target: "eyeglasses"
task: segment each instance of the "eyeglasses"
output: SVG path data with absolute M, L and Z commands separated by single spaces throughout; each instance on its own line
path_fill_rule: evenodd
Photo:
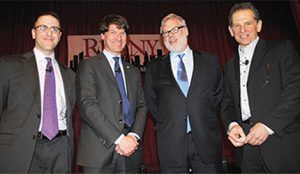
M 187 27 L 184 25 L 182 26 L 176 27 L 171 29 L 171 30 L 164 32 L 163 32 L 160 34 L 164 37 L 168 37 L 169 35 L 169 33 L 175 34 L 182 28 Z
M 57 33 L 61 32 L 61 29 L 57 27 L 49 27 L 45 25 L 41 25 L 34 27 L 34 29 L 38 29 L 42 32 L 44 32 L 48 31 L 49 28 L 51 32 L 55 34 L 59 34 Z

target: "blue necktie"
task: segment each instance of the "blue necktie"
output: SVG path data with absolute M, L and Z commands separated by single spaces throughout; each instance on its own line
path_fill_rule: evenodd
M 129 100 L 126 94 L 125 89 L 124 82 L 122 74 L 119 63 L 119 57 L 113 57 L 113 58 L 115 61 L 115 75 L 117 82 L 119 90 L 121 94 L 122 100 L 122 108 L 124 116 L 123 117 L 126 125 L 130 127 L 131 127 L 134 121 L 133 115 L 131 109 L 131 105 Z
M 51 140 L 55 137 L 58 132 L 58 120 L 57 116 L 56 95 L 56 91 L 55 78 L 53 69 L 51 61 L 51 58 L 47 57 L 46 56 L 47 61 L 45 77 L 43 107 L 43 111 L 42 130 L 42 134 L 46 136 L 49 140 Z
M 177 77 L 177 82 L 180 87 L 182 92 L 183 92 L 185 96 L 186 98 L 188 93 L 189 87 L 188 79 L 185 67 L 183 60 L 182 60 L 185 54 L 178 54 L 178 56 L 180 60 L 178 64 Z M 187 132 L 188 134 L 191 130 L 191 128 L 189 118 L 187 114 Z

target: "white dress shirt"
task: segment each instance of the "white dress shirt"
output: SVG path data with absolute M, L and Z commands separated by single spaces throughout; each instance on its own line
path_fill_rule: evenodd
M 170 55 L 171 66 L 174 78 L 177 79 L 177 76 L 178 64 L 180 60 L 178 57 L 179 54 L 185 54 L 182 60 L 184 63 L 188 79 L 189 86 L 190 86 L 192 75 L 194 67 L 193 53 L 191 49 L 188 47 L 182 52 L 175 52 L 177 53 L 171 52 Z
M 248 95 L 247 86 L 249 72 L 255 48 L 259 40 L 259 39 L 258 35 L 255 40 L 245 47 L 241 47 L 241 45 L 239 45 L 238 51 L 240 59 L 240 98 L 241 112 L 242 120 L 246 120 L 251 117 L 251 113 L 250 108 Z M 271 129 L 264 124 L 265 127 L 270 135 L 274 133 Z M 229 124 L 229 129 L 230 131 L 232 127 L 237 124 L 237 122 L 233 122 Z
M 45 77 L 47 61 L 45 58 L 50 57 L 52 61 L 52 64 L 55 77 L 56 93 L 56 104 L 57 108 L 58 124 L 59 130 L 65 130 L 67 129 L 66 116 L 66 108 L 67 110 L 65 92 L 63 81 L 58 63 L 54 57 L 54 52 L 52 55 L 48 56 L 45 55 L 39 50 L 35 47 L 33 50 L 35 56 L 38 72 L 40 88 L 41 100 L 41 121 L 43 118 L 43 109 L 44 89 Z M 42 127 L 42 120 L 39 127 L 39 131 L 41 131 Z
M 247 89 L 247 84 L 250 67 L 252 60 L 253 54 L 256 46 L 259 39 L 259 37 L 257 37 L 254 41 L 245 47 L 241 47 L 240 44 L 238 49 L 240 60 L 240 98 L 241 110 L 242 120 L 247 120 L 251 115 L 249 104 L 248 94 Z

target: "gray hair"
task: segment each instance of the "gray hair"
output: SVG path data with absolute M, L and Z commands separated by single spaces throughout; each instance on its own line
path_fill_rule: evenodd
M 178 19 L 182 24 L 183 25 L 187 26 L 186 23 L 185 19 L 182 17 L 173 13 L 171 13 L 169 14 L 162 19 L 160 29 L 160 33 L 164 32 L 162 31 L 162 27 L 165 23 L 167 20 L 172 19 Z

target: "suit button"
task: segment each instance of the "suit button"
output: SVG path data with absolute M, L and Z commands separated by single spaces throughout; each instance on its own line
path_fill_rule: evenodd
M 32 139 L 36 139 L 36 135 L 33 135 Z
M 37 114 L 37 118 L 41 118 L 40 114 Z
M 107 141 L 103 140 L 103 144 L 106 144 L 106 142 Z
M 122 104 L 122 100 L 119 100 L 118 103 L 121 104 Z
M 123 120 L 121 119 L 119 119 L 119 123 L 122 124 L 123 124 Z

